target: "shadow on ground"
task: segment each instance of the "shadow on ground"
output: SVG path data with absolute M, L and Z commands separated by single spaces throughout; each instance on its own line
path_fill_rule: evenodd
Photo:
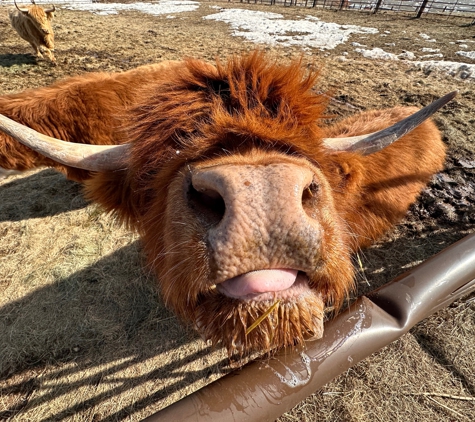
M 142 273 L 139 243 L 134 242 L 69 277 L 58 280 L 0 308 L 0 329 L 2 364 L 0 371 L 0 397 L 21 396 L 21 400 L 14 400 L 0 412 L 0 421 L 17 415 L 24 410 L 34 409 L 62 396 L 74 395 L 83 388 L 95 392 L 43 420 L 62 420 L 95 406 L 112 396 L 121 394 L 149 382 L 154 382 L 153 394 L 118 409 L 102 421 L 119 420 L 142 409 L 187 385 L 210 376 L 216 369 L 216 363 L 193 370 L 183 368 L 211 353 L 209 346 L 186 354 L 160 359 L 151 365 L 150 361 L 159 356 L 173 356 L 173 352 L 191 341 L 195 341 L 195 336 L 185 329 L 165 307 L 157 296 L 154 280 Z M 120 372 L 135 365 L 142 365 L 142 371 Z
M 0 67 L 7 67 L 27 65 L 37 65 L 37 58 L 31 54 L 0 54 Z
M 20 221 L 35 218 L 41 218 L 56 215 L 64 212 L 81 209 L 87 206 L 87 202 L 83 198 L 81 185 L 67 179 L 61 174 L 53 170 L 49 169 L 23 177 L 8 179 L 0 186 L 0 222 L 5 221 Z

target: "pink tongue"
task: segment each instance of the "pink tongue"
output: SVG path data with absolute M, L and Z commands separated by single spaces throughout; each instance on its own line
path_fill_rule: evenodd
M 260 270 L 247 273 L 230 279 L 218 284 L 217 287 L 220 292 L 228 296 L 235 298 L 242 298 L 249 295 L 270 292 L 275 292 L 284 290 L 292 286 L 297 277 L 298 270 L 284 269 L 271 269 L 267 270 Z

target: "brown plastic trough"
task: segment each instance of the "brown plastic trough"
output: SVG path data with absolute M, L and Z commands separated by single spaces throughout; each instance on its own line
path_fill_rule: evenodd
M 374 352 L 399 338 L 418 322 L 461 297 L 475 290 L 475 233 L 459 241 L 428 260 L 366 296 L 361 297 L 346 310 L 325 325 L 323 339 L 307 343 L 304 353 L 283 352 L 267 362 L 255 361 L 188 396 L 144 420 L 148 422 L 171 421 L 218 421 L 222 422 L 273 421 L 334 378 Z

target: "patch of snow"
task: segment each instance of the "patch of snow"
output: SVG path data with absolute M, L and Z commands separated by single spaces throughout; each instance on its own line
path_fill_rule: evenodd
M 440 61 L 429 60 L 427 61 L 407 61 L 426 73 L 430 73 L 433 71 L 440 71 L 461 79 L 471 79 L 475 80 L 475 64 L 460 63 L 458 62 Z M 367 58 L 387 60 L 404 60 L 403 54 L 399 55 L 386 52 L 378 47 L 371 50 L 355 49 L 356 52 L 363 54 L 363 56 Z
M 371 50 L 356 48 L 355 52 L 362 54 L 365 58 L 377 59 L 388 60 L 399 60 L 398 56 L 394 54 L 390 53 L 387 52 L 380 48 L 375 47 Z
M 459 48 L 468 48 L 468 45 L 466 44 L 461 44 L 460 43 Z
M 234 30 L 233 35 L 242 37 L 252 42 L 274 45 L 279 44 L 285 46 L 298 45 L 304 47 L 314 47 L 322 50 L 334 48 L 338 45 L 346 42 L 351 34 L 378 33 L 377 28 L 363 27 L 352 25 L 339 25 L 335 23 L 328 23 L 321 21 L 317 18 L 308 16 L 303 20 L 285 20 L 281 14 L 241 9 L 225 9 L 216 14 L 206 16 L 202 19 L 221 21 L 230 24 Z
M 397 57 L 402 60 L 415 60 L 416 58 L 415 54 L 409 51 L 403 51 L 403 53 L 399 54 Z
M 118 3 L 95 3 L 87 1 L 73 2 L 69 0 L 67 5 L 62 6 L 66 9 L 75 10 L 85 10 L 100 15 L 105 15 L 116 14 L 120 11 L 128 11 L 132 10 L 154 15 L 160 15 L 164 14 L 188 12 L 196 10 L 199 6 L 199 2 L 195 1 L 160 0 L 155 3 L 132 3 L 128 4 Z M 55 4 L 61 3 L 55 0 Z
M 429 42 L 438 42 L 434 39 L 433 39 L 428 35 L 424 33 L 419 33 L 420 37 L 428 41 Z
M 420 69 L 426 73 L 430 73 L 433 71 L 440 71 L 448 74 L 452 76 L 461 78 L 462 79 L 475 79 L 475 64 L 469 64 L 456 62 L 444 61 L 421 61 L 417 62 L 410 62 Z
M 404 51 L 398 55 L 384 51 L 383 49 L 376 47 L 371 50 L 363 49 L 356 48 L 355 52 L 362 54 L 366 58 L 378 59 L 385 60 L 415 60 L 416 58 L 415 54 L 409 51 Z
M 435 54 L 431 54 L 420 56 L 420 59 L 424 59 L 437 58 L 443 58 L 443 54 L 439 53 Z
M 440 52 L 440 49 L 426 48 L 425 47 L 421 49 L 422 52 L 429 53 L 436 53 Z
M 461 56 L 469 58 L 475 60 L 475 51 L 459 51 L 455 53 Z

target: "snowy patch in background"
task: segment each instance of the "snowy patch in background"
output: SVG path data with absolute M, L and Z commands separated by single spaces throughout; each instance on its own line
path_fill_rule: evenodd
M 361 27 L 353 25 L 341 25 L 323 22 L 317 18 L 309 16 L 302 20 L 285 20 L 281 14 L 240 9 L 222 9 L 219 13 L 206 16 L 202 19 L 221 21 L 229 24 L 234 30 L 233 35 L 242 37 L 252 42 L 274 45 L 279 44 L 285 46 L 297 45 L 304 48 L 309 47 L 318 48 L 322 50 L 334 48 L 338 45 L 346 42 L 352 33 L 365 33 L 374 34 L 379 32 L 376 28 Z
M 64 8 L 72 10 L 82 10 L 91 12 L 96 14 L 103 15 L 116 14 L 120 11 L 137 11 L 153 15 L 158 15 L 178 13 L 193 11 L 199 7 L 200 3 L 195 1 L 186 1 L 162 0 L 155 3 L 132 3 L 128 4 L 118 3 L 93 3 L 92 0 L 88 1 L 82 0 L 76 3 L 76 2 L 69 0 L 64 0 Z M 55 4 L 63 3 L 62 0 L 58 1 L 54 0 Z
M 360 49 L 355 49 L 355 51 L 361 54 L 366 58 L 382 60 L 403 60 L 428 74 L 434 71 L 440 71 L 464 80 L 475 80 L 475 64 L 471 64 L 447 61 L 436 61 L 432 60 L 422 61 L 414 61 L 415 55 L 411 52 L 404 52 L 398 55 L 386 52 L 379 48 L 373 48 L 372 50 Z M 471 58 L 475 58 L 475 52 L 459 52 L 457 53 Z M 464 53 L 471 53 L 471 57 L 470 55 Z
M 429 35 L 422 33 L 420 33 L 419 36 L 429 42 L 437 42 L 436 40 L 431 38 Z
M 357 48 L 356 47 L 355 52 L 362 54 L 364 58 L 367 58 L 385 60 L 399 60 L 398 56 L 395 54 L 387 52 L 380 48 L 373 48 L 372 50 Z
M 475 60 L 475 51 L 459 51 L 455 53 L 461 56 L 469 58 Z
M 433 71 L 441 71 L 455 77 L 462 79 L 468 79 L 475 80 L 475 64 L 469 64 L 456 62 L 444 61 L 421 61 L 417 62 L 410 62 L 413 64 L 424 72 L 426 73 L 430 73 Z
M 370 50 L 358 48 L 354 51 L 361 54 L 366 58 L 385 60 L 415 60 L 416 58 L 415 54 L 409 51 L 404 51 L 398 55 L 384 51 L 383 49 L 377 47 Z
M 436 53 L 434 54 L 429 54 L 420 56 L 421 59 L 428 59 L 439 58 L 443 58 L 443 54 L 441 53 Z

